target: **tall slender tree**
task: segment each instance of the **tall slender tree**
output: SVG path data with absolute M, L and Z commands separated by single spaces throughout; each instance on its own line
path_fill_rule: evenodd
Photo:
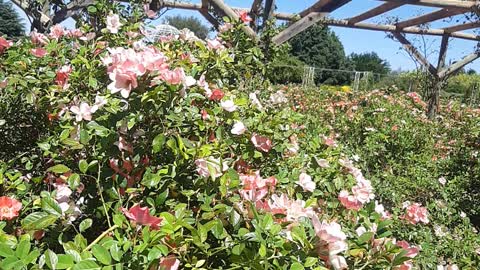
M 24 34 L 24 26 L 20 17 L 13 7 L 11 3 L 4 2 L 4 0 L 0 0 L 0 36 L 5 35 L 9 37 L 9 38 L 13 38 L 21 36 Z

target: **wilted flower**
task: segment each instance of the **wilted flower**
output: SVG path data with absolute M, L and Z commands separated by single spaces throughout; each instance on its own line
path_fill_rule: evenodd
M 18 216 L 22 206 L 21 202 L 13 198 L 5 196 L 1 196 L 3 197 L 0 197 L 0 220 L 11 220 Z
M 8 83 L 8 81 L 6 77 L 4 80 L 0 81 L 0 89 L 2 89 L 6 87 Z
M 270 139 L 266 137 L 262 136 L 259 135 L 254 133 L 251 138 L 251 140 L 255 147 L 259 150 L 267 153 L 271 150 L 272 146 L 272 143 Z
M 58 71 L 57 69 L 55 81 L 56 84 L 64 89 L 68 87 L 68 81 L 70 74 L 72 71 L 72 70 L 71 66 L 67 65 L 63 65 Z
M 175 270 L 179 269 L 180 263 L 180 261 L 176 258 L 173 256 L 169 256 L 161 259 L 160 262 L 159 266 L 160 266 L 159 270 Z
M 275 104 L 279 104 L 288 102 L 288 100 L 283 92 L 284 91 L 279 90 L 278 91 L 270 96 L 270 100 L 275 106 Z
M 196 160 L 195 163 L 197 167 L 197 173 L 202 176 L 207 178 L 211 176 L 214 178 L 217 178 L 223 175 L 223 171 L 225 171 L 229 168 L 225 162 L 221 165 L 220 160 L 212 157 L 207 157 L 209 158 L 201 158 Z
M 439 178 L 438 181 L 441 185 L 445 185 L 447 181 L 445 177 L 444 178 L 443 176 Z

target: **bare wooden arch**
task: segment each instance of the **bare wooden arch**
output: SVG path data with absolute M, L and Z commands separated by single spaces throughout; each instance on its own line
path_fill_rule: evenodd
M 477 50 L 450 66 L 445 66 L 445 60 L 449 39 L 460 39 L 480 42 L 480 36 L 462 31 L 480 28 L 478 17 L 480 5 L 478 0 L 378 0 L 379 4 L 377 7 L 344 19 L 332 19 L 328 16 L 336 10 L 348 5 L 352 0 L 320 0 L 297 14 L 275 12 L 275 0 L 253 0 L 250 9 L 231 7 L 222 0 L 202 0 L 198 3 L 190 3 L 175 1 L 149 0 L 150 8 L 154 10 L 165 8 L 185 9 L 198 11 L 217 28 L 221 23 L 213 13 L 239 20 L 238 12 L 243 11 L 248 12 L 254 20 L 250 25 L 245 25 L 243 29 L 252 38 L 257 38 L 258 22 L 260 17 L 265 22 L 271 17 L 290 22 L 289 26 L 273 38 L 273 42 L 280 45 L 315 24 L 320 23 L 327 25 L 357 29 L 363 29 L 391 33 L 413 57 L 425 67 L 435 80 L 437 87 L 441 87 L 441 83 L 449 76 L 480 57 L 480 51 Z M 32 8 L 32 3 L 39 3 L 34 0 L 10 0 L 24 10 L 29 17 L 33 19 L 32 25 L 43 27 L 61 22 L 74 15 L 83 9 L 94 3 L 94 0 L 71 0 L 67 5 L 59 0 L 46 0 L 43 8 Z M 376 24 L 364 22 L 369 19 L 386 13 L 403 6 L 421 6 L 437 8 L 435 11 L 392 24 Z M 406 37 L 406 34 L 440 36 L 442 39 L 438 62 L 434 65 L 428 61 Z M 439 29 L 431 29 L 420 26 L 424 24 L 462 14 L 474 15 L 475 21 L 454 25 Z M 435 115 L 436 107 L 438 107 L 438 96 L 439 88 L 430 99 L 430 114 Z M 59 1 L 63 3 L 52 13 L 50 5 Z

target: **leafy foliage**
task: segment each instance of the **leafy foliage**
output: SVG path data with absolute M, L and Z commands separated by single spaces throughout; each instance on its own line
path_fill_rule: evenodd
M 369 53 L 364 53 L 356 54 L 358 53 L 353 53 L 349 55 L 348 59 L 351 63 L 355 71 L 367 71 L 372 72 L 378 74 L 388 74 L 390 71 L 390 67 L 389 63 L 385 60 L 380 58 L 374 51 Z
M 203 39 L 207 38 L 209 33 L 210 33 L 210 29 L 206 26 L 202 24 L 202 23 L 198 18 L 193 16 L 188 16 L 176 15 L 174 16 L 170 16 L 166 18 L 165 19 L 165 23 L 166 23 L 180 30 L 185 28 L 191 30 L 198 38 Z

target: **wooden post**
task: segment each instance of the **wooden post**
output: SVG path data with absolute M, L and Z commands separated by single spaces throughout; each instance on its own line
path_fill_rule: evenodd
M 365 12 L 354 17 L 349 18 L 348 21 L 350 24 L 354 24 L 371 18 L 377 16 L 394 9 L 404 5 L 403 3 L 393 3 L 387 2 L 375 8 L 369 10 Z
M 239 17 L 237 13 L 231 8 L 224 3 L 223 0 L 210 0 L 211 4 L 212 4 L 218 9 L 225 13 L 230 18 L 235 20 L 239 20 Z M 258 38 L 255 32 L 248 26 L 243 24 L 242 28 L 244 32 L 254 40 L 258 40 Z

